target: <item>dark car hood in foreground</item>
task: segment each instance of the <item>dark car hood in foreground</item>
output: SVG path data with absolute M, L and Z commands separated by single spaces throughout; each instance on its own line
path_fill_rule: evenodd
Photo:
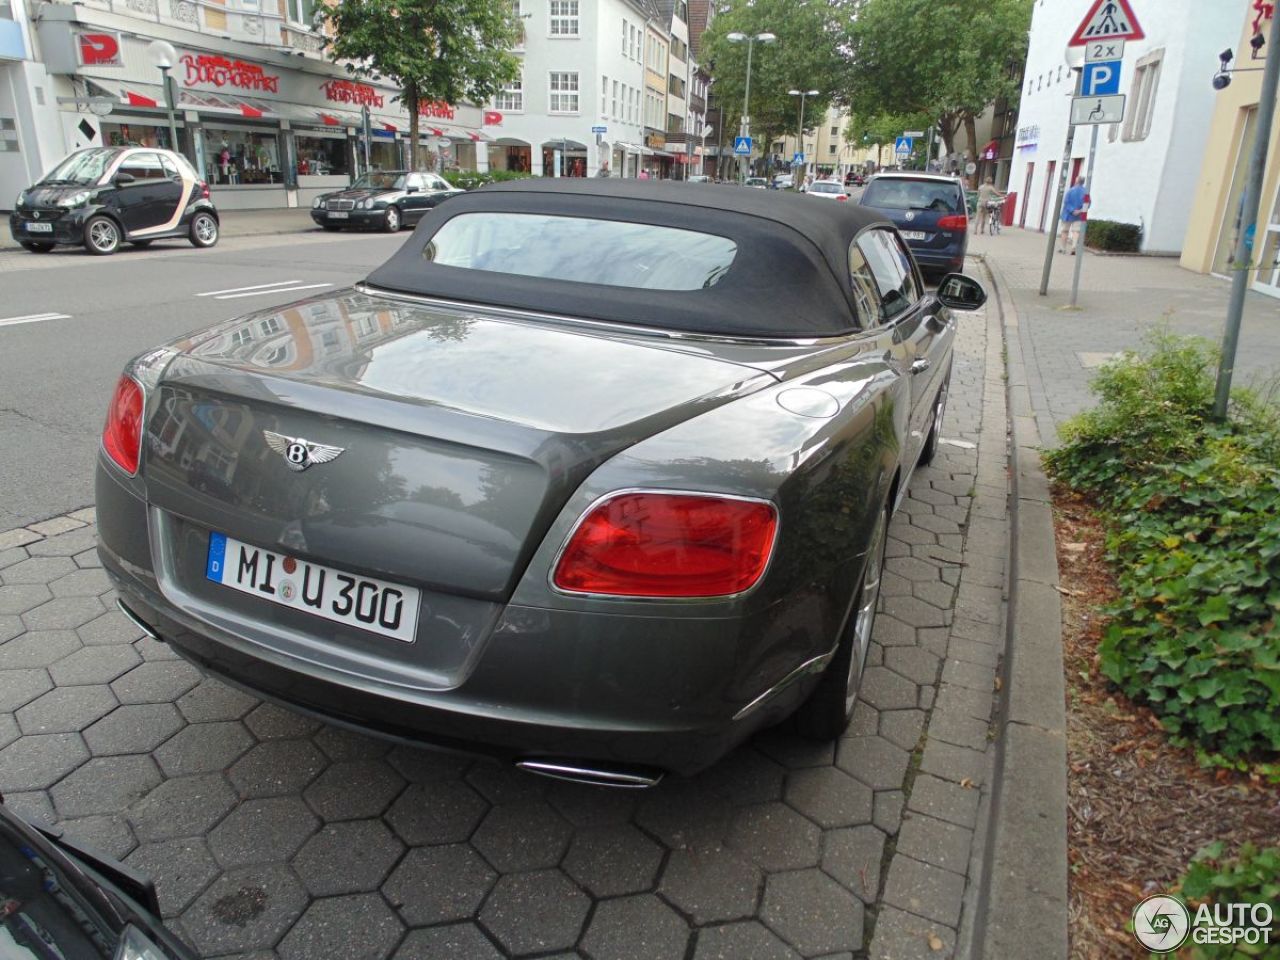
M 484 316 L 350 291 L 225 323 L 180 343 L 151 406 L 143 470 L 151 503 L 253 543 L 277 544 L 339 564 L 485 599 L 504 599 L 563 503 L 597 465 L 642 439 L 775 380 L 752 367 L 668 348 L 658 336 L 629 338 L 544 322 Z M 263 430 L 345 448 L 337 460 L 294 473 L 264 439 Z

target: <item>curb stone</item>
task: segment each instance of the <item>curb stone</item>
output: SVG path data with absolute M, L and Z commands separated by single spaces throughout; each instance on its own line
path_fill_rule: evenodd
M 1011 513 L 1010 593 L 1002 694 L 996 721 L 996 773 L 990 805 L 985 870 L 978 903 L 972 954 L 976 959 L 1033 956 L 1047 960 L 1065 960 L 1068 954 L 1066 720 L 1059 584 L 1049 487 L 1040 460 L 1041 436 L 1031 401 L 1017 313 L 998 265 L 985 260 L 1006 334 L 1009 408 L 1013 459 Z

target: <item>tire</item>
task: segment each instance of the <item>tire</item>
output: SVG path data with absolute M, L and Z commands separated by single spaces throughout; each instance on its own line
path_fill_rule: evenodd
M 133 240 L 128 242 L 133 246 L 140 249 L 144 249 L 150 246 L 153 241 L 151 240 Z
M 337 232 L 341 230 L 341 227 L 335 224 L 321 224 L 322 231 L 331 232 Z
M 934 404 L 930 429 L 918 460 L 919 465 L 927 465 L 932 462 L 936 454 L 939 443 L 943 418 L 945 414 L 946 401 L 949 393 L 950 369 L 947 374 L 940 388 Z
M 394 233 L 399 231 L 402 225 L 402 217 L 398 208 L 393 205 L 387 208 L 382 228 L 383 232 Z
M 84 228 L 84 246 L 90 254 L 100 256 L 112 255 L 118 251 L 122 240 L 122 231 L 118 224 L 108 216 L 97 215 L 90 218 Z
M 195 247 L 203 249 L 215 246 L 219 238 L 219 224 L 217 218 L 207 211 L 201 211 L 192 219 L 189 229 L 189 242 Z
M 47 253 L 53 250 L 56 244 L 51 243 L 44 243 L 29 241 L 20 241 L 20 245 L 25 249 L 33 253 Z
M 796 728 L 802 736 L 821 741 L 835 740 L 844 732 L 852 717 L 873 628 L 882 579 L 891 504 L 885 503 L 872 534 L 868 557 L 855 595 L 854 608 L 835 655 L 809 696 L 796 712 Z

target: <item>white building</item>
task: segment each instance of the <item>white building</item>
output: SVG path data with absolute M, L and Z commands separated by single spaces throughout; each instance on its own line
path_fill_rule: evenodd
M 1120 92 L 1128 96 L 1124 123 L 1100 127 L 1089 218 L 1140 224 L 1143 229 L 1142 247 L 1145 252 L 1175 253 L 1181 250 L 1214 106 L 1214 93 L 1210 81 L 1221 50 L 1234 47 L 1248 0 L 1128 0 L 1146 36 L 1125 44 Z M 1066 62 L 1066 47 L 1094 0 L 1036 0 L 1033 16 L 1009 189 L 1018 193 L 1014 223 L 1032 229 L 1052 228 L 1051 217 L 1069 122 L 1075 75 Z M 1073 179 L 1083 171 L 1089 149 L 1090 127 L 1077 127 L 1069 174 Z
M 518 11 L 524 22 L 524 43 L 515 50 L 521 61 L 521 76 L 492 103 L 502 120 L 485 131 L 493 140 L 488 149 L 488 168 L 496 170 L 523 170 L 540 176 L 595 175 L 606 161 L 614 175 L 635 176 L 644 153 L 645 97 L 644 61 L 646 24 L 657 17 L 657 11 L 645 0 L 518 0 Z

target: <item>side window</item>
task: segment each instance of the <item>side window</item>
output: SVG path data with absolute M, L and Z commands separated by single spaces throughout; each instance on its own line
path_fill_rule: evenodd
M 410 174 L 406 179 L 405 189 L 415 189 L 421 191 L 425 189 L 424 180 L 423 176 L 419 174 Z
M 910 265 L 910 260 L 906 259 L 895 235 L 883 230 L 874 230 L 864 235 L 858 242 L 870 268 L 880 300 L 880 322 L 891 322 L 910 309 L 920 295 Z
M 158 154 L 147 152 L 145 153 L 136 153 L 128 157 L 121 165 L 120 172 L 130 174 L 137 180 L 148 180 L 163 179 L 165 175 Z
M 887 232 L 882 232 L 882 236 L 893 249 L 902 267 L 905 277 L 907 294 L 911 303 L 919 301 L 924 295 L 924 291 L 920 283 L 913 265 L 913 259 L 906 244 L 899 235 Z
M 446 190 L 451 188 L 448 182 L 437 176 L 431 176 L 429 179 L 429 188 L 433 190 Z
M 163 171 L 165 177 L 172 180 L 176 180 L 180 179 L 179 172 L 175 163 L 167 155 L 159 155 Z
M 849 248 L 849 262 L 852 290 L 856 306 L 858 325 L 864 330 L 880 325 L 881 310 L 879 296 L 873 274 L 859 243 L 855 242 Z

